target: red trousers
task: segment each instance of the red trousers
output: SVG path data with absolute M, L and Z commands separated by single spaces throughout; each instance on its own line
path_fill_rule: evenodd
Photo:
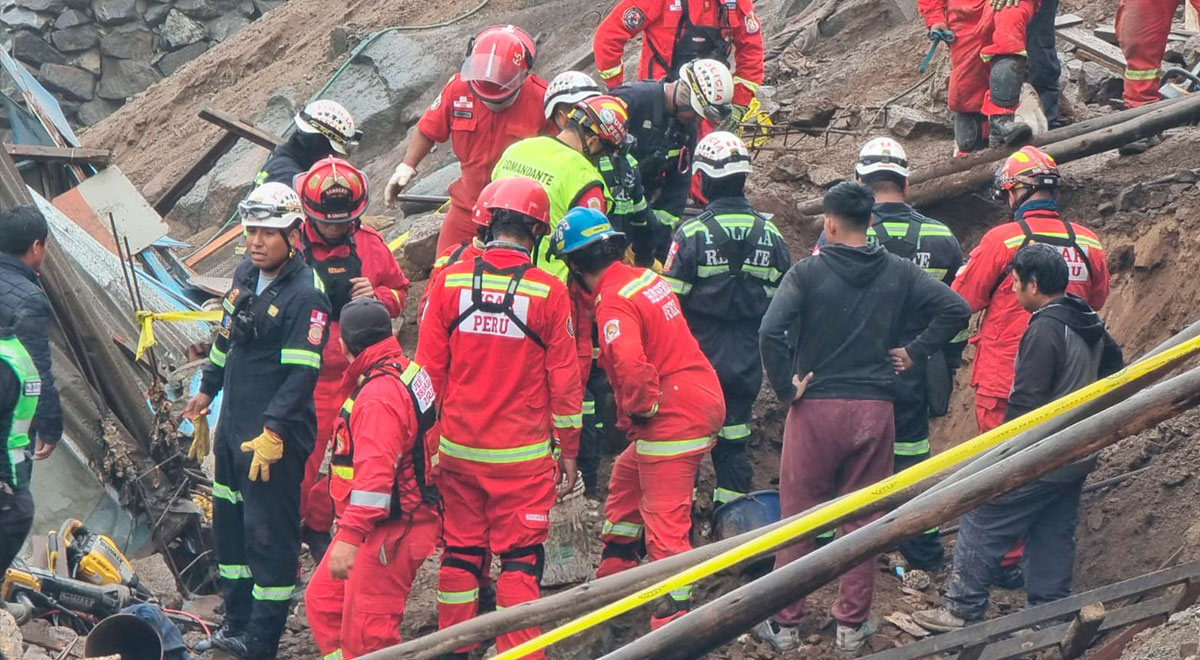
M 388 521 L 371 532 L 360 546 L 348 579 L 339 581 L 330 575 L 328 565 L 330 554 L 326 554 L 307 587 L 305 595 L 305 607 L 311 630 L 321 653 L 327 657 L 340 651 L 343 658 L 354 658 L 401 642 L 400 626 L 407 598 L 416 572 L 425 559 L 433 554 L 441 528 L 440 518 L 432 511 L 418 510 L 411 521 Z
M 1126 60 L 1126 68 L 1124 76 L 1124 101 L 1127 108 L 1137 107 L 1160 100 L 1160 67 L 1166 46 L 1173 16 L 1182 0 L 1120 0 L 1116 16 L 1116 32 L 1119 44 Z M 1190 0 L 1194 8 L 1200 11 L 1200 0 Z
M 305 471 L 301 486 L 301 516 L 304 526 L 315 531 L 326 532 L 331 529 L 334 516 L 333 502 L 329 495 L 327 477 L 319 480 L 319 471 L 332 436 L 334 423 L 346 397 L 340 392 L 340 379 L 319 379 L 314 390 L 314 401 L 317 417 L 317 433 L 314 447 L 305 464 Z
M 555 501 L 555 470 L 533 477 L 488 477 L 443 470 L 437 476 L 445 518 L 443 539 L 445 545 L 438 580 L 438 616 L 440 629 L 471 619 L 477 614 L 481 576 L 489 570 L 487 554 L 488 550 L 501 558 L 501 571 L 496 583 L 497 607 L 508 607 L 539 598 L 539 580 L 543 558 L 542 545 L 548 537 L 550 511 Z M 503 652 L 538 635 L 540 631 L 536 627 L 499 635 L 496 648 Z M 543 651 L 524 656 L 530 658 L 545 658 Z M 459 650 L 465 653 L 478 645 Z
M 889 401 L 802 398 L 791 404 L 785 423 L 779 482 L 781 514 L 785 518 L 892 476 L 895 434 L 893 404 Z M 839 580 L 838 595 L 833 607 L 833 616 L 840 624 L 856 627 L 867 620 L 873 596 L 876 556 L 871 556 L 842 575 Z M 815 540 L 809 539 L 776 552 L 775 569 L 779 569 L 815 549 Z M 773 618 L 782 625 L 798 625 L 807 613 L 806 600 L 801 598 L 779 611 Z M 849 533 L 878 518 L 880 513 L 842 525 L 843 534 Z
M 448 248 L 469 241 L 476 236 L 476 226 L 471 217 L 471 208 L 461 206 L 452 198 L 450 207 L 443 220 L 439 235 L 435 254 L 441 255 Z M 475 200 L 469 200 L 472 206 Z
M 981 434 L 991 430 L 1003 424 L 1007 406 L 1007 399 L 978 394 L 975 395 L 976 405 L 977 426 Z M 1008 553 L 1002 558 L 1001 565 L 1006 567 L 1016 565 L 1022 562 L 1024 554 L 1024 539 L 1020 539 Z
M 990 58 L 999 55 L 1024 55 L 1026 51 L 1025 43 L 1027 27 L 1041 0 L 1022 0 L 1020 4 L 997 12 L 991 9 L 990 0 L 951 0 L 948 13 L 948 26 L 956 35 L 955 41 L 950 44 L 951 66 L 947 107 L 954 112 L 981 113 L 987 115 L 1012 114 L 1013 110 L 995 105 L 990 100 Z

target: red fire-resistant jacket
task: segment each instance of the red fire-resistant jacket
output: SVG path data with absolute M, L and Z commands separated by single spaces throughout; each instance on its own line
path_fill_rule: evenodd
M 976 347 L 971 384 L 980 394 L 1007 400 L 1012 386 L 1015 361 L 1021 338 L 1029 322 L 1030 314 L 1021 307 L 1012 288 L 1012 276 L 1006 272 L 1014 254 L 1026 240 L 1026 234 L 1017 221 L 995 227 L 985 234 L 954 281 L 952 288 L 968 302 L 973 312 L 986 310 L 979 332 L 971 341 Z M 1070 223 L 1076 235 L 1076 243 L 1087 256 L 1091 273 L 1074 247 L 1053 245 L 1064 255 L 1069 267 L 1068 292 L 1079 295 L 1096 311 L 1102 307 L 1109 295 L 1110 277 L 1104 249 L 1094 233 L 1078 224 Z M 1025 220 L 1033 233 L 1066 238 L 1066 226 L 1053 202 L 1033 201 L 1019 208 L 1015 217 Z
M 417 124 L 418 131 L 435 142 L 440 143 L 450 140 L 454 153 L 461 165 L 461 177 L 449 185 L 452 212 L 469 224 L 471 211 L 480 192 L 491 180 L 492 170 L 506 148 L 521 139 L 557 132 L 544 115 L 544 96 L 548 83 L 537 75 L 529 75 L 512 105 L 498 112 L 491 110 L 469 88 L 468 84 L 455 74 Z
M 514 297 L 513 312 L 546 346 L 542 347 L 505 313 L 473 311 L 454 328 L 453 322 L 472 307 L 473 274 L 480 259 L 498 269 L 511 269 L 529 262 L 527 252 L 494 246 L 477 259 L 448 266 L 438 280 L 430 284 L 431 291 L 420 329 L 417 362 L 428 370 L 441 406 L 438 469 L 492 476 L 519 476 L 543 473 L 552 467 L 551 434 L 557 438 L 563 457 L 576 458 L 582 421 L 582 390 L 577 359 L 575 333 L 566 286 L 551 274 L 533 267 L 525 272 Z M 513 277 L 486 272 L 482 282 L 484 300 L 500 303 Z
M 374 288 L 375 296 L 387 309 L 392 318 L 399 317 L 403 312 L 410 283 L 402 271 L 382 235 L 376 230 L 363 225 L 354 233 L 355 249 L 362 264 L 362 275 L 370 280 Z M 323 351 L 319 381 L 340 382 L 349 363 L 340 349 L 340 326 L 336 320 L 329 324 L 329 339 Z M 349 255 L 350 245 L 329 245 L 307 221 L 303 228 L 314 260 L 342 259 Z
M 624 80 L 622 60 L 627 42 L 640 32 L 644 35 L 637 76 L 637 80 L 662 79 L 669 73 L 654 56 L 655 50 L 670 66 L 683 11 L 682 0 L 621 0 L 600 23 L 594 37 L 594 57 L 602 79 L 611 89 L 621 85 Z M 736 10 L 726 11 L 724 0 L 688 0 L 688 17 L 693 25 L 721 27 L 723 36 L 734 46 L 734 80 L 736 84 L 733 104 L 745 106 L 753 99 L 763 78 L 763 46 L 760 20 L 754 12 L 752 0 L 736 0 Z
M 365 536 L 388 518 L 390 509 L 384 501 L 399 493 L 403 512 L 410 513 L 420 505 L 421 497 L 414 467 L 414 448 L 417 442 L 418 423 L 412 397 L 399 379 L 391 376 L 379 376 L 368 381 L 355 399 L 349 421 L 350 436 L 353 440 L 353 476 L 349 493 L 343 488 L 331 488 L 337 517 L 337 539 L 356 545 L 361 544 Z M 370 366 L 379 362 L 393 362 L 405 369 L 410 364 L 396 339 L 389 338 L 366 349 L 350 363 L 342 384 L 347 392 L 353 391 Z
M 715 372 L 692 335 L 682 314 L 679 302 L 667 283 L 652 271 L 619 263 L 610 266 L 600 277 L 597 288 L 596 320 L 599 327 L 601 351 L 600 360 L 614 391 L 618 412 L 618 426 L 635 441 L 641 460 L 656 461 L 707 451 L 712 445 L 725 417 L 725 408 L 720 385 Z

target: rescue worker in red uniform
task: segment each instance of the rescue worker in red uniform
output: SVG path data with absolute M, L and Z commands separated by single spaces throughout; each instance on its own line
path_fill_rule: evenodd
M 1027 140 L 1032 134 L 1032 128 L 1015 117 L 1022 84 L 1028 76 L 1026 49 L 1027 28 L 1038 8 L 1041 0 L 918 0 L 918 8 L 931 34 L 937 31 L 954 33 L 954 40 L 949 44 L 952 66 L 948 96 L 948 108 L 955 113 L 954 130 L 959 156 L 988 146 L 1015 145 Z
M 482 575 L 490 568 L 482 562 L 489 551 L 501 559 L 501 571 L 496 583 L 497 606 L 509 607 L 538 598 L 550 513 L 560 481 L 566 493 L 575 485 L 579 433 L 582 425 L 582 390 L 567 285 L 529 262 L 534 243 L 548 231 L 550 200 L 538 182 L 520 177 L 503 180 L 496 197 L 488 242 L 481 256 L 449 266 L 432 286 L 420 329 L 417 362 L 429 370 L 441 407 L 436 468 L 445 511 L 444 548 L 438 582 L 439 628 L 444 628 L 476 616 Z M 496 646 L 502 652 L 538 635 L 536 627 L 499 635 Z M 459 650 L 458 656 L 465 658 L 473 646 Z
M 434 391 L 428 373 L 406 358 L 392 332 L 391 311 L 378 300 L 360 297 L 343 307 L 339 345 L 350 361 L 344 375 L 345 388 L 352 393 L 339 412 L 328 494 L 337 510 L 337 533 L 333 545 L 316 570 L 305 594 L 306 614 L 318 647 L 325 658 L 354 658 L 401 642 L 400 626 L 407 596 L 418 568 L 433 553 L 440 533 L 441 521 L 436 490 L 428 484 L 424 439 L 435 418 Z
M 982 433 L 1003 424 L 1013 381 L 1016 355 L 1031 314 L 1020 305 L 1013 290 L 1010 264 L 1017 250 L 1032 242 L 1050 244 L 1061 253 L 1069 268 L 1067 292 L 1082 297 L 1094 311 L 1101 309 L 1110 292 L 1110 276 L 1104 248 L 1091 230 L 1062 218 L 1056 199 L 1056 190 L 1062 178 L 1052 157 L 1036 147 L 1026 146 L 1009 157 L 997 171 L 995 185 L 998 193 L 1014 212 L 1014 221 L 990 229 L 971 252 L 951 287 L 968 302 L 973 312 L 985 311 L 978 334 L 970 340 L 976 347 L 971 383 L 975 391 L 975 404 L 978 429 Z M 998 585 L 1007 588 L 1019 587 L 1023 580 L 1020 569 L 1024 544 L 1018 544 L 1004 559 Z
M 683 64 L 699 59 L 715 59 L 729 66 L 731 48 L 733 53 L 736 86 L 732 101 L 733 111 L 729 121 L 734 125 L 742 120 L 763 79 L 763 44 L 760 20 L 755 13 L 752 0 L 620 0 L 598 26 L 593 43 L 594 57 L 602 79 L 612 89 L 624 83 L 623 60 L 625 45 L 639 33 L 643 37 L 637 80 L 676 80 Z
M 491 179 L 493 168 L 506 148 L 519 140 L 541 134 L 553 134 L 553 126 L 542 117 L 542 102 L 548 83 L 532 72 L 536 51 L 533 39 L 517 26 L 505 25 L 486 28 L 472 40 L 460 72 L 454 75 L 419 121 L 407 148 L 404 160 L 397 167 L 387 186 L 386 196 L 389 206 L 394 204 L 400 192 L 412 179 L 420 162 L 429 154 L 434 144 L 449 140 L 461 167 L 461 177 L 449 185 L 450 208 L 444 220 L 437 247 L 439 253 L 454 245 L 470 240 L 475 230 L 470 216 L 478 194 Z
M 326 344 L 314 397 L 318 422 L 316 445 L 306 463 L 304 480 L 301 487 L 302 538 L 318 562 L 328 544 L 333 514 L 326 487 L 319 474 L 336 419 L 347 394 L 342 388 L 342 378 L 349 364 L 338 343 L 340 310 L 352 299 L 371 298 L 379 300 L 393 318 L 400 316 L 404 309 L 409 284 L 382 236 L 376 230 L 362 225 L 360 219 L 368 205 L 368 186 L 366 176 L 344 160 L 332 156 L 318 162 L 298 180 L 301 203 L 307 219 L 303 226 L 301 246 L 305 261 L 321 278 L 333 309 L 329 329 L 330 341 Z
M 1183 0 L 1121 0 L 1117 10 L 1115 28 L 1118 42 L 1126 60 L 1123 98 L 1126 108 L 1133 108 L 1160 100 L 1160 66 L 1164 55 L 1173 17 Z M 1189 0 L 1193 8 L 1200 12 L 1200 0 Z
M 605 545 L 596 577 L 603 577 L 638 565 L 642 537 L 650 561 L 689 551 L 693 486 L 701 458 L 711 450 L 725 418 L 725 406 L 717 375 L 690 332 L 680 304 L 668 283 L 652 271 L 623 264 L 625 236 L 613 230 L 605 215 L 593 209 L 574 208 L 559 222 L 554 239 L 556 250 L 563 256 L 581 289 L 596 296 L 595 316 L 600 338 L 600 360 L 615 394 L 618 426 L 632 441 L 613 464 L 602 535 Z M 657 602 L 650 624 L 655 629 L 685 614 L 690 608 L 691 586 L 672 591 Z

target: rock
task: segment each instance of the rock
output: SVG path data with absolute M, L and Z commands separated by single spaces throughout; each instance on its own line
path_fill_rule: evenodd
M 1161 476 L 1161 482 L 1163 486 L 1170 488 L 1178 487 L 1187 481 L 1191 477 L 1191 473 L 1178 468 L 1170 468 Z
M 115 25 L 135 21 L 138 17 L 135 0 L 93 0 L 92 5 L 93 13 L 99 23 L 106 25 Z
M 1200 175 L 1195 171 L 1188 169 L 1184 169 L 1177 172 L 1174 176 L 1174 181 L 1181 183 L 1195 183 L 1200 180 Z
M 1169 193 L 1167 191 L 1160 189 L 1155 189 L 1150 191 L 1147 197 L 1146 204 L 1147 207 L 1156 209 L 1164 207 L 1169 203 L 1171 198 Z
M 131 560 L 132 565 L 141 584 L 147 588 L 166 608 L 177 609 L 182 605 L 182 598 L 176 585 L 174 577 L 161 554 L 154 554 L 143 559 Z
M 170 4 L 150 4 L 144 12 L 143 17 L 146 23 L 151 26 L 159 26 L 164 22 L 171 9 Z
M 809 168 L 807 163 L 799 156 L 794 154 L 788 154 L 776 159 L 769 173 L 769 177 L 773 181 L 781 183 L 788 183 L 797 182 L 803 180 L 808 173 Z
M 1116 203 L 1117 209 L 1123 211 L 1130 211 L 1145 206 L 1147 195 L 1144 186 L 1140 183 L 1136 183 L 1126 188 L 1119 193 Z
M 90 23 L 91 19 L 89 15 L 82 11 L 77 9 L 67 9 L 61 13 L 55 21 L 53 25 L 55 29 L 64 29 Z
M 89 23 L 65 29 L 56 31 L 51 34 L 51 41 L 55 48 L 62 52 L 77 52 L 95 47 L 100 42 L 100 36 L 97 28 Z
M 167 50 L 175 50 L 199 42 L 205 38 L 206 32 L 203 26 L 175 9 L 168 12 L 159 34 L 162 47 Z
M 176 0 L 174 6 L 182 12 L 193 18 L 204 20 L 215 19 L 235 9 L 237 4 L 237 0 Z
M 332 57 L 337 58 L 349 51 L 349 46 L 350 32 L 346 26 L 335 26 L 330 33 L 330 43 Z
M 822 165 L 815 165 L 808 168 L 807 176 L 808 180 L 815 185 L 822 188 L 826 188 L 847 178 L 830 168 Z
M 402 246 L 399 259 L 405 273 L 411 273 L 413 278 L 419 281 L 427 278 L 437 254 L 436 249 L 437 239 L 441 229 L 444 214 L 430 213 L 414 219 L 409 230 L 409 237 Z
M 1097 212 L 1101 215 L 1109 215 L 1115 212 L 1116 208 L 1115 204 L 1111 202 L 1104 202 L 1097 206 Z
M 117 102 L 100 98 L 96 98 L 92 100 L 82 104 L 76 114 L 80 122 L 85 125 L 90 126 L 98 123 L 120 108 L 122 104 Z
M 1108 69 L 1098 64 L 1089 61 L 1082 64 L 1080 86 L 1087 103 L 1102 103 L 1119 97 L 1123 89 L 1123 81 L 1120 77 Z
M 6 657 L 10 660 L 23 660 L 23 640 L 21 632 L 13 616 L 0 607 L 0 656 Z
M 11 54 L 19 60 L 35 67 L 48 63 L 57 64 L 67 64 L 68 58 L 57 50 L 35 33 L 27 30 L 19 30 L 13 37 L 11 49 Z
M 946 131 L 948 127 L 945 122 L 930 113 L 904 106 L 889 106 L 885 112 L 888 130 L 901 137 L 918 137 Z
M 1138 269 L 1152 269 L 1161 265 L 1168 251 L 1173 251 L 1168 235 L 1161 225 L 1156 225 L 1135 241 L 1133 248 L 1133 268 Z
M 227 13 L 208 23 L 208 30 L 210 38 L 215 42 L 221 42 L 236 32 L 250 23 L 249 19 L 237 13 Z
M 251 0 L 260 14 L 265 14 L 272 9 L 273 9 L 286 3 L 286 0 Z
M 184 47 L 173 52 L 165 53 L 157 62 L 157 67 L 163 76 L 168 76 L 188 62 L 198 57 L 209 49 L 209 45 L 207 42 L 202 41 Z
M 153 35 L 149 30 L 140 27 L 131 30 L 113 31 L 101 37 L 100 52 L 103 56 L 122 59 L 148 60 L 153 52 Z
M 254 4 L 252 0 L 240 0 L 237 7 L 237 11 L 242 15 L 252 19 L 257 18 L 259 15 L 258 9 Z
M 1102 528 L 1104 521 L 1104 512 L 1098 509 L 1093 509 L 1087 514 L 1086 521 L 1088 529 L 1094 532 L 1098 531 Z
M 31 10 L 12 4 L 0 11 L 0 22 L 12 29 L 26 28 L 37 31 L 42 29 L 48 20 L 41 17 L 35 12 Z
M 16 0 L 16 4 L 21 7 L 37 12 L 44 12 L 57 14 L 66 8 L 66 4 L 65 0 Z
M 37 77 L 50 91 L 59 93 L 66 99 L 78 101 L 87 101 L 93 99 L 95 79 L 92 74 L 84 70 L 73 66 L 54 64 L 43 64 L 38 71 Z
M 93 49 L 86 51 L 80 53 L 74 57 L 71 63 L 76 66 L 89 72 L 96 76 L 101 75 L 101 58 L 98 50 Z
M 113 59 L 103 58 L 102 75 L 96 93 L 100 97 L 112 100 L 124 100 L 142 91 L 161 78 L 157 71 L 148 63 L 142 61 Z

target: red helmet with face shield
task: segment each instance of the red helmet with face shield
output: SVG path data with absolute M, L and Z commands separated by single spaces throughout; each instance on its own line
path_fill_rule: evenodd
M 532 68 L 536 50 L 533 40 L 524 30 L 512 25 L 488 27 L 472 39 L 460 73 L 461 79 L 465 81 L 473 92 L 486 102 L 500 104 L 507 102 L 517 94 Z

